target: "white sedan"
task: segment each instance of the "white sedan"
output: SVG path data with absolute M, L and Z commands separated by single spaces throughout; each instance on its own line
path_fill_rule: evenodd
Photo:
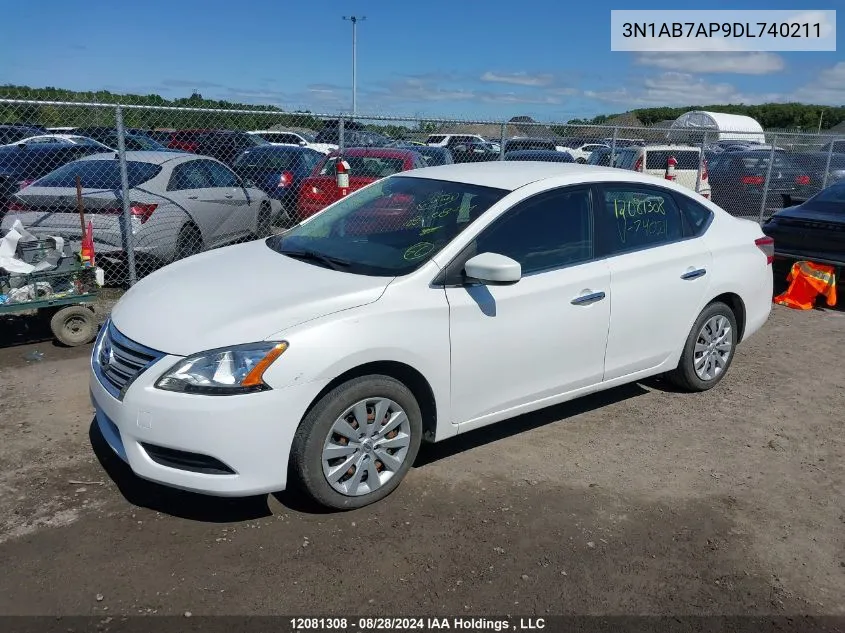
M 89 383 L 98 426 L 110 446 L 140 477 L 174 487 L 220 496 L 242 496 L 281 490 L 294 483 L 330 509 L 363 507 L 388 495 L 408 472 L 423 441 L 434 442 L 584 395 L 663 373 L 692 392 L 711 389 L 725 377 L 738 347 L 765 324 L 772 306 L 772 243 L 754 222 L 735 218 L 684 187 L 635 172 L 559 163 L 488 162 L 422 168 L 384 178 L 338 201 L 282 235 L 219 250 L 172 264 L 138 283 L 117 303 L 93 350 Z
M 269 199 L 266 193 L 243 181 L 226 165 L 210 157 L 163 151 L 130 151 L 126 153 L 132 245 L 143 273 L 153 268 L 196 253 L 247 238 L 269 235 L 272 215 L 280 209 L 280 203 Z M 76 198 L 76 178 L 80 177 L 84 213 L 93 226 L 95 252 L 98 259 L 120 264 L 125 258 L 125 237 L 121 219 L 123 211 L 120 166 L 113 153 L 105 154 L 97 153 L 64 165 L 17 192 L 10 202 L 2 226 L 7 229 L 17 218 L 36 236 L 59 236 L 75 245 L 81 240 L 81 227 Z
M 47 144 L 83 145 L 101 148 L 104 151 L 116 151 L 115 149 L 88 137 L 74 134 L 46 134 L 28 137 L 7 145 L 11 146 Z

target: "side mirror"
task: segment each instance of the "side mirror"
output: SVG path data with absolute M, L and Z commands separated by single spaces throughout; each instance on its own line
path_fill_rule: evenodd
M 458 145 L 454 146 L 453 151 L 460 152 L 467 152 L 467 146 L 463 144 Z
M 500 254 L 487 252 L 476 255 L 468 260 L 464 266 L 465 275 L 469 280 L 491 285 L 508 285 L 518 282 L 521 278 L 521 265 L 516 261 L 506 256 Z
M 307 146 L 307 142 L 303 140 L 302 139 L 299 143 L 300 146 Z
M 241 183 L 244 188 L 255 188 L 255 184 L 251 179 L 245 178 L 241 180 Z

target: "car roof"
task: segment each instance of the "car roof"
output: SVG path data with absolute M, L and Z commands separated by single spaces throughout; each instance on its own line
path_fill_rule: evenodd
M 293 145 L 271 145 L 263 145 L 253 146 L 245 150 L 244 153 L 256 153 L 254 152 L 271 153 L 275 152 L 284 153 L 298 152 L 301 153 L 313 153 L 318 151 L 307 146 Z
M 522 150 L 515 150 L 506 152 L 506 157 L 518 155 L 523 156 L 549 156 L 572 157 L 566 152 L 562 152 L 555 150 L 533 149 L 526 149 Z
M 361 147 L 351 147 L 343 150 L 342 154 L 346 156 L 372 157 L 389 158 L 406 158 L 413 154 L 417 153 L 416 150 L 397 148 Z M 337 156 L 342 153 L 338 150 L 331 152 L 331 156 Z
M 529 161 L 486 161 L 475 163 L 463 163 L 421 168 L 396 174 L 390 177 L 418 177 L 471 184 L 513 191 L 530 183 L 552 178 L 567 177 L 574 183 L 582 181 L 584 176 L 605 176 L 610 180 L 625 180 L 636 182 L 654 183 L 654 176 L 616 168 L 568 163 Z
M 139 150 L 135 151 L 126 151 L 126 161 L 143 162 L 160 165 L 175 160 L 187 158 L 200 158 L 212 160 L 210 157 L 193 154 L 173 152 L 148 150 Z M 79 160 L 115 160 L 118 152 L 105 152 L 93 154 L 86 156 Z

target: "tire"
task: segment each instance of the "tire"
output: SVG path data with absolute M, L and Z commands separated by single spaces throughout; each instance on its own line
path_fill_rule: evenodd
M 50 319 L 50 329 L 57 340 L 68 347 L 75 347 L 89 343 L 96 338 L 97 330 L 97 324 L 93 311 L 86 307 L 77 305 L 64 307 L 56 312 Z
M 203 243 L 202 236 L 198 228 L 193 223 L 187 223 L 180 229 L 177 241 L 177 248 L 176 259 L 183 259 L 199 253 L 203 250 Z
M 259 239 L 269 236 L 271 232 L 272 212 L 270 207 L 267 203 L 262 203 L 258 215 L 257 219 L 256 238 Z
M 576 159 L 576 163 L 583 164 L 584 164 L 588 161 L 582 157 L 580 157 Z
M 722 302 L 713 302 L 704 309 L 695 322 L 688 336 L 677 368 L 666 376 L 670 381 L 682 389 L 693 392 L 706 391 L 716 386 L 728 372 L 736 351 L 738 329 L 735 315 L 732 309 Z M 708 345 L 712 344 L 706 340 L 705 325 L 710 330 L 711 326 L 718 323 L 719 318 L 726 320 L 730 330 L 726 334 L 730 344 L 726 358 L 717 346 L 695 352 L 697 344 Z M 723 363 L 714 367 L 706 360 L 700 370 L 714 369 L 700 375 L 696 368 L 697 354 L 702 354 L 705 358 L 710 353 L 713 359 L 723 358 Z
M 421 412 L 415 397 L 403 383 L 385 375 L 371 375 L 353 379 L 340 385 L 325 395 L 304 418 L 295 435 L 291 453 L 291 470 L 296 482 L 313 500 L 323 506 L 338 510 L 349 510 L 363 507 L 383 499 L 396 489 L 414 462 L 420 447 L 423 429 Z M 368 416 L 372 409 L 369 400 L 376 406 L 391 405 L 384 411 L 393 413 L 382 418 L 391 422 L 402 417 L 395 413 L 401 409 L 405 414 L 405 421 L 385 434 L 374 422 L 370 438 L 381 438 L 362 442 L 355 441 L 356 447 L 348 446 L 354 442 L 335 432 L 343 416 L 350 420 L 343 432 L 361 434 L 361 427 L 352 409 L 365 403 Z M 323 450 L 330 444 L 340 455 L 325 462 Z M 379 477 L 379 486 L 372 490 L 369 482 L 371 477 Z M 378 448 L 379 442 L 398 440 L 393 446 Z M 333 484 L 328 480 L 332 474 L 337 483 Z M 392 458 L 392 466 L 387 466 L 388 458 Z M 404 443 L 404 448 L 393 448 Z

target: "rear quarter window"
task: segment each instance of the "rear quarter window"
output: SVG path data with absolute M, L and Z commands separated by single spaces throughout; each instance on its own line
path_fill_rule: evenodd
M 711 211 L 703 205 L 684 195 L 676 194 L 676 199 L 680 209 L 682 217 L 684 237 L 697 237 L 703 234 L 708 228 L 713 215 Z

